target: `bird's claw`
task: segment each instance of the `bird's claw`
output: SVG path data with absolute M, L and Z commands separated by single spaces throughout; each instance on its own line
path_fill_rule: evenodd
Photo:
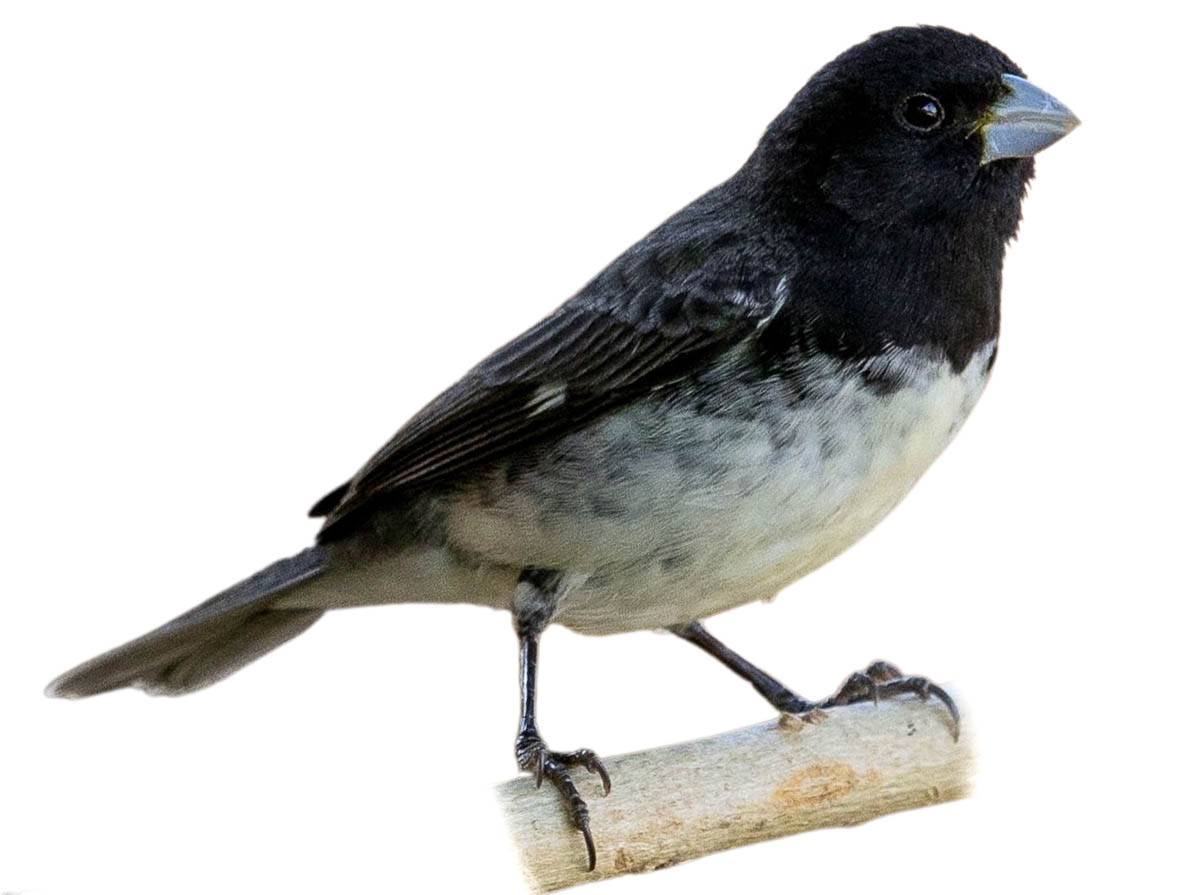
M 818 706 L 822 708 L 828 708 L 848 705 L 864 701 L 870 701 L 878 705 L 878 683 L 865 672 L 854 672 L 846 680 L 834 695 L 824 700 Z
M 570 768 L 581 767 L 598 776 L 601 781 L 604 795 L 608 795 L 611 789 L 611 781 L 607 770 L 598 756 L 591 749 L 580 749 L 568 752 L 558 752 L 548 749 L 537 733 L 525 733 L 520 735 L 516 743 L 516 757 L 522 770 L 534 771 L 537 789 L 545 778 L 552 783 L 563 798 L 571 823 L 584 837 L 590 873 L 596 866 L 596 848 L 590 825 L 588 808 L 568 773 Z
M 895 665 L 882 661 L 873 662 L 864 672 L 854 672 L 843 684 L 835 694 L 817 705 L 821 708 L 832 708 L 869 700 L 877 705 L 880 700 L 907 693 L 916 694 L 923 702 L 933 697 L 940 701 L 950 715 L 950 732 L 956 743 L 960 735 L 960 713 L 955 701 L 941 686 L 921 676 L 905 676 Z
M 567 760 L 585 768 L 589 772 L 597 775 L 601 781 L 604 795 L 608 795 L 611 790 L 611 780 L 607 770 L 601 760 L 591 749 L 580 749 L 566 755 Z

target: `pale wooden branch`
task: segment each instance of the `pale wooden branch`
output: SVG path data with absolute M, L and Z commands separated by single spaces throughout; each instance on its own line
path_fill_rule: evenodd
M 537 791 L 528 776 L 499 785 L 497 794 L 531 886 L 538 891 L 550 891 L 626 873 L 658 869 L 724 849 L 823 827 L 853 825 L 893 812 L 960 798 L 968 791 L 972 752 L 964 718 L 960 742 L 953 741 L 942 705 L 905 696 L 876 706 L 867 703 L 833 710 L 817 724 L 784 718 L 698 740 L 610 758 L 606 762 L 614 784 L 610 796 L 602 798 L 597 784 L 581 768 L 573 775 L 588 803 L 598 850 L 597 869 L 588 874 L 581 836 L 567 823 L 561 801 L 550 784 Z

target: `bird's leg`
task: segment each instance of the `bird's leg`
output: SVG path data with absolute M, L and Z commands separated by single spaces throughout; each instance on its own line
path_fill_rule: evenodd
M 596 867 L 596 847 L 591 831 L 588 808 L 568 772 L 571 768 L 582 767 L 600 777 L 604 792 L 608 795 L 611 785 L 609 775 L 597 755 L 590 749 L 559 752 L 548 749 L 539 732 L 536 719 L 536 688 L 539 635 L 554 613 L 561 579 L 560 574 L 541 570 L 527 570 L 521 576 L 514 606 L 515 624 L 520 644 L 520 690 L 521 706 L 519 727 L 515 745 L 515 754 L 520 769 L 534 773 L 537 788 L 547 779 L 563 797 L 571 823 L 582 833 L 587 851 L 589 872 Z
M 791 714 L 803 714 L 815 709 L 817 705 L 802 698 L 787 688 L 780 682 L 732 650 L 713 636 L 698 622 L 672 627 L 671 632 L 694 644 L 717 659 L 735 673 L 746 680 L 774 707 L 783 712 Z
M 925 678 L 906 676 L 895 666 L 883 661 L 874 662 L 865 671 L 853 673 L 832 696 L 817 702 L 810 702 L 800 697 L 711 635 L 700 623 L 695 622 L 671 628 L 672 632 L 706 651 L 748 682 L 774 707 L 786 713 L 807 716 L 814 712 L 864 701 L 875 702 L 904 693 L 912 693 L 925 700 L 935 696 L 944 706 L 951 716 L 951 733 L 956 741 L 960 728 L 960 715 L 955 702 L 943 688 Z

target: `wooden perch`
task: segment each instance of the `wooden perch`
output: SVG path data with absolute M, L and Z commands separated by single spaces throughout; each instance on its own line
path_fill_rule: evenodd
M 550 891 L 626 873 L 658 869 L 713 852 L 822 827 L 853 825 L 893 812 L 961 798 L 969 791 L 971 748 L 964 717 L 960 742 L 952 741 L 947 712 L 938 702 L 905 697 L 875 705 L 867 703 L 832 710 L 818 724 L 787 717 L 699 740 L 611 758 L 605 761 L 614 783 L 611 794 L 604 798 L 582 769 L 573 775 L 588 803 L 598 851 L 597 870 L 588 874 L 581 835 L 569 826 L 558 794 L 548 783 L 537 791 L 531 778 L 523 776 L 498 786 L 497 794 L 531 886 L 538 891 Z

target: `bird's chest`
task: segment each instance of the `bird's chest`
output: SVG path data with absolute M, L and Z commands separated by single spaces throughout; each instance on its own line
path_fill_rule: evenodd
M 902 359 L 907 380 L 899 388 L 873 387 L 861 375 L 827 382 L 791 411 L 783 426 L 765 443 L 744 434 L 740 439 L 736 475 L 728 494 L 741 494 L 739 502 L 725 501 L 714 526 L 703 525 L 701 512 L 693 512 L 688 529 L 707 557 L 698 574 L 713 582 L 705 610 L 728 608 L 714 592 L 736 595 L 730 605 L 770 595 L 841 553 L 870 530 L 895 507 L 950 442 L 971 411 L 985 385 L 991 352 L 986 350 L 965 369 L 957 372 L 944 362 L 932 362 L 912 356 Z

